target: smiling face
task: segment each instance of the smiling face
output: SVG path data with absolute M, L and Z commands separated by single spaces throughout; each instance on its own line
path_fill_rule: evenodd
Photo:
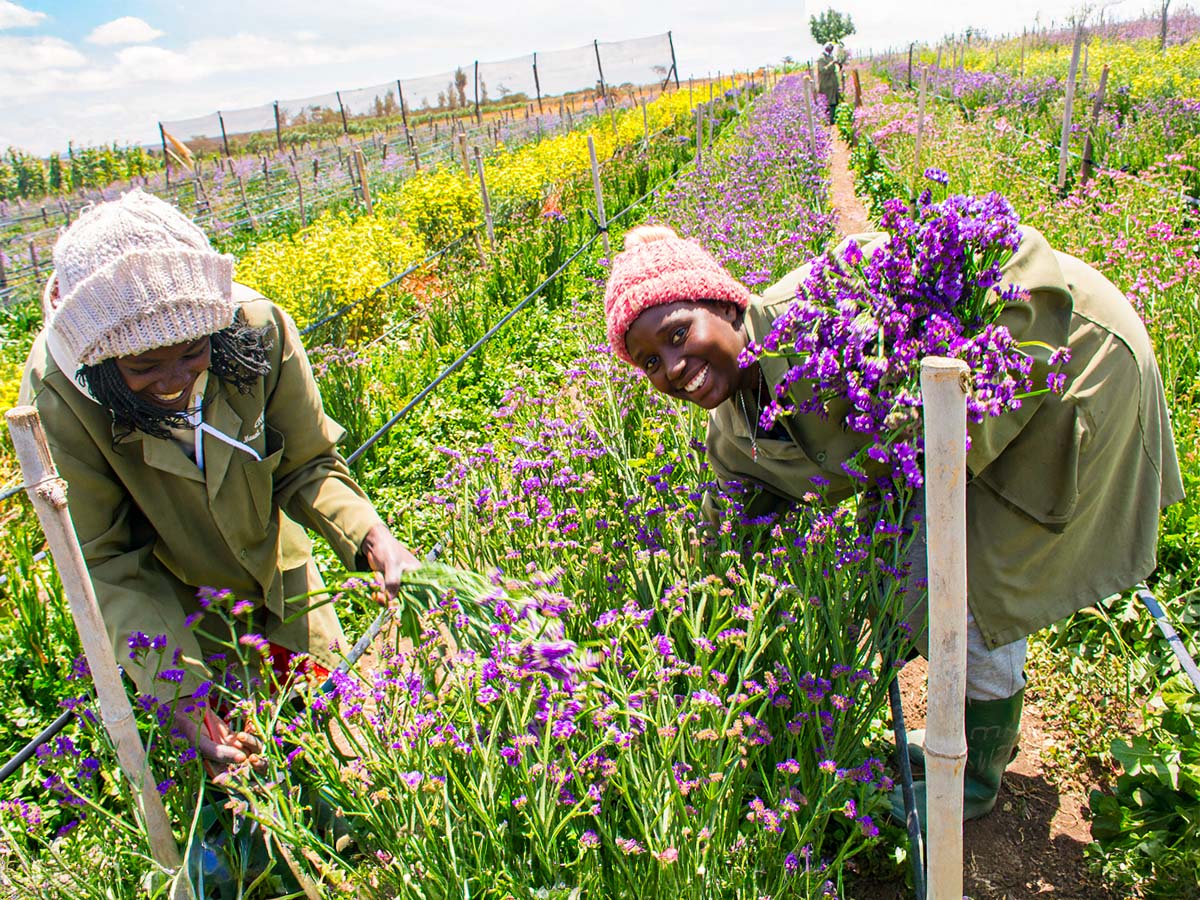
M 694 403 L 705 409 L 713 409 L 740 390 L 755 382 L 757 365 L 748 369 L 738 368 L 738 357 L 748 340 L 740 312 L 730 304 L 689 301 L 676 302 L 652 307 L 639 315 L 625 334 L 626 348 L 636 364 L 644 371 L 654 387 L 662 393 Z
M 211 341 L 207 336 L 197 340 L 155 349 L 116 359 L 116 366 L 130 391 L 141 400 L 166 410 L 181 411 L 187 407 L 195 380 L 209 367 L 211 359 Z

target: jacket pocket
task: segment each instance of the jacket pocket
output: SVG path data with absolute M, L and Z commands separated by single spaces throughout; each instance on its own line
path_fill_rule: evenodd
M 258 518 L 259 528 L 265 530 L 273 515 L 275 506 L 273 498 L 275 482 L 274 475 L 280 464 L 284 451 L 282 434 L 267 425 L 267 450 L 271 451 L 259 461 L 248 457 L 242 467 L 253 506 Z
M 1054 531 L 1061 531 L 1074 515 L 1079 500 L 1079 473 L 1081 456 L 1087 441 L 1087 419 L 1075 403 L 1065 398 L 1047 398 L 1022 431 L 986 469 L 979 473 L 976 480 L 985 485 L 1009 505 Z

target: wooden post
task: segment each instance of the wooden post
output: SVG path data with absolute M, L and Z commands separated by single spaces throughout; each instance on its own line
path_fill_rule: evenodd
M 643 114 L 644 136 L 644 146 L 648 146 L 649 139 L 650 135 L 649 131 L 647 105 L 645 99 L 641 98 L 641 107 Z
M 467 157 L 466 142 L 466 136 L 464 131 L 460 131 L 457 136 L 461 159 L 464 171 L 469 180 L 471 173 Z
M 411 146 L 411 151 L 414 167 L 414 172 L 419 173 L 421 172 L 421 165 L 418 148 L 414 142 Z
M 540 90 L 540 83 L 537 65 L 537 53 L 533 52 L 532 68 L 535 85 L 535 90 L 539 113 L 543 111 L 542 96 Z M 560 118 L 561 116 L 561 99 L 560 101 Z
M 696 109 L 695 157 L 694 162 L 695 168 L 699 169 L 702 165 L 703 145 L 703 124 L 704 112 L 703 105 L 699 105 Z
M 485 219 L 486 231 L 490 249 L 494 250 L 494 227 L 489 195 L 486 184 L 483 162 L 478 146 L 473 146 L 473 153 L 479 181 L 481 196 Z
M 37 513 L 61 579 L 92 676 L 104 725 L 113 741 L 122 770 L 131 785 L 141 813 L 154 860 L 167 871 L 177 871 L 181 864 L 180 854 L 141 741 L 78 540 L 68 509 L 66 485 L 58 476 L 36 408 L 21 406 L 7 411 L 6 418 L 29 497 Z M 186 876 L 176 881 L 187 883 L 187 896 L 191 893 Z
M 474 63 L 474 104 L 476 124 L 479 125 L 482 123 L 480 108 L 479 91 L 479 64 L 477 60 Z
M 33 240 L 28 240 L 28 246 L 30 255 L 31 263 L 34 273 L 35 278 L 40 277 L 40 265 L 35 245 Z
M 615 108 L 615 104 L 609 106 L 610 118 L 614 141 L 616 143 L 618 136 L 618 127 Z
M 929 639 L 927 725 L 925 738 L 929 900 L 959 900 L 963 896 L 962 845 L 963 780 L 967 752 L 964 723 L 966 687 L 966 474 L 966 392 L 969 386 L 967 365 L 962 361 L 929 356 L 922 361 L 921 374 L 925 444 L 925 521 L 928 559 Z
M 293 173 L 298 189 L 298 204 L 302 227 L 307 227 L 307 221 L 304 200 L 302 180 L 293 164 Z
M 0 251 L 0 289 L 4 289 L 7 288 L 7 275 L 5 267 L 5 254 Z
M 1065 95 L 1064 116 L 1060 144 L 1059 157 L 1059 164 L 1056 184 L 1060 192 L 1064 189 L 1065 185 L 1071 128 L 1076 76 L 1079 60 L 1082 37 L 1082 27 L 1076 26 L 1075 36 Z
M 243 207 L 248 217 L 252 229 L 257 232 L 259 227 L 257 220 L 249 205 L 242 176 L 239 174 L 235 176 L 239 189 Z
M 606 86 L 605 81 L 598 44 L 598 40 L 594 40 L 594 46 L 600 85 L 601 97 L 607 105 L 608 101 Z
M 913 48 L 913 44 L 910 43 L 908 50 L 907 77 L 906 81 L 908 90 L 911 90 L 913 86 L 912 79 L 912 68 Z
M 336 91 L 335 94 L 339 105 L 339 109 L 343 126 L 343 130 L 345 134 L 348 134 L 348 124 L 344 106 L 341 99 L 340 91 Z
M 230 157 L 230 151 L 228 143 L 227 136 L 222 114 L 218 111 L 218 119 L 220 127 L 224 151 L 226 158 Z
M 861 105 L 861 89 L 859 72 L 857 68 L 852 70 L 852 79 L 854 90 L 854 104 L 855 108 L 859 108 Z
M 808 130 L 808 141 L 811 155 L 815 163 L 817 157 L 816 128 L 813 110 L 814 99 L 811 80 L 806 73 L 803 78 L 803 88 L 806 118 Z
M 373 215 L 373 205 L 370 190 L 367 179 L 368 168 L 364 155 L 361 149 L 356 147 L 353 152 L 359 182 L 362 201 L 366 209 L 367 215 Z
M 1098 124 L 1098 118 L 1102 111 L 1109 69 L 1106 63 L 1102 69 L 1098 84 L 1096 99 L 1093 106 L 1092 115 L 1088 131 L 1085 138 L 1080 176 L 1081 184 L 1086 184 L 1090 178 L 1094 169 L 1093 150 L 1093 136 Z
M 277 149 L 282 151 L 281 123 L 279 111 L 279 102 L 275 100 L 273 105 L 275 126 L 277 142 Z
M 921 159 L 923 140 L 923 134 L 925 126 L 926 101 L 928 85 L 928 70 L 923 68 L 921 73 L 918 106 L 918 120 L 914 156 L 914 185 L 919 184 L 922 172 Z
M 603 247 L 606 258 L 611 255 L 609 239 L 607 229 L 607 222 L 598 164 L 593 137 L 589 134 L 587 138 L 593 185 L 597 208 L 598 227 L 600 228 Z

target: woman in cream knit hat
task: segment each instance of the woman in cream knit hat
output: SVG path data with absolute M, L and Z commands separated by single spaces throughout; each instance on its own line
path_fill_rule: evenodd
M 304 526 L 323 535 L 348 569 L 373 569 L 394 595 L 402 572 L 417 560 L 396 540 L 352 478 L 336 446 L 344 431 L 326 415 L 296 327 L 283 310 L 232 279 L 233 257 L 215 253 L 202 231 L 170 205 L 139 190 L 85 212 L 60 238 L 54 250 L 55 271 L 45 293 L 45 326 L 31 350 L 22 386 L 22 400 L 38 408 L 60 473 L 68 483 L 71 512 L 114 648 L 141 692 L 175 704 L 175 721 L 204 757 L 221 766 L 243 763 L 258 747 L 255 737 L 233 731 L 202 698 L 213 676 L 204 652 L 214 652 L 192 626 L 202 617 L 212 590 L 226 590 L 253 604 L 246 628 L 267 638 L 273 663 L 282 671 L 292 653 L 309 654 L 311 667 L 334 668 L 347 645 L 334 608 L 327 603 L 305 612 L 312 599 L 288 600 L 322 588 Z

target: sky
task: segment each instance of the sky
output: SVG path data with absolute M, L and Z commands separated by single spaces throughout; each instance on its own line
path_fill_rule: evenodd
M 11 145 L 36 154 L 65 150 L 68 141 L 84 144 L 157 142 L 159 122 L 426 75 L 447 72 L 476 60 L 496 60 L 672 31 L 680 77 L 779 63 L 786 55 L 802 61 L 819 54 L 809 32 L 809 16 L 830 6 L 852 16 L 857 32 L 845 41 L 853 53 L 939 38 L 972 27 L 993 34 L 1018 33 L 1024 25 L 1062 23 L 1088 8 L 1096 11 L 1103 0 L 962 0 L 932 4 L 898 3 L 893 0 L 818 0 L 814 3 L 774 0 L 734 3 L 723 0 L 607 0 L 603 3 L 542 0 L 407 0 L 268 0 L 203 0 L 179 3 L 139 0 L 0 0 L 0 149 Z M 1134 18 L 1153 0 L 1105 2 L 1109 18 Z

